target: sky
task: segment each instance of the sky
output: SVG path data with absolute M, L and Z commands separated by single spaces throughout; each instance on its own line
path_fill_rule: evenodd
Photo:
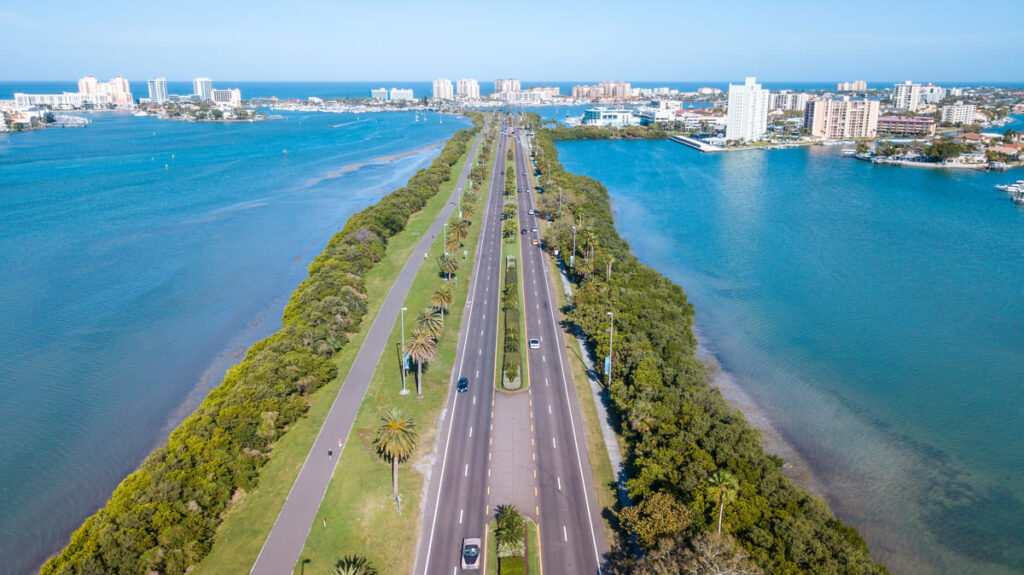
M 103 79 L 116 75 L 139 79 L 162 76 L 177 81 L 203 76 L 226 80 L 317 81 L 431 80 L 436 77 L 519 78 L 526 80 L 737 81 L 751 74 L 763 81 L 831 81 L 863 79 L 869 81 L 1024 81 L 1020 49 L 1024 42 L 1024 0 L 929 0 L 835 2 L 828 0 L 690 2 L 686 0 L 646 0 L 639 2 L 528 0 L 501 2 L 448 0 L 355 2 L 344 0 L 141 2 L 137 0 L 52 0 L 45 2 L 0 2 L 0 80 L 68 80 L 91 74 Z

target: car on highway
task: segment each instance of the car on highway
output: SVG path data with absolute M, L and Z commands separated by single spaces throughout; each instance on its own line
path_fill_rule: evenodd
M 525 234 L 527 231 L 526 227 L 521 229 L 521 234 Z
M 539 243 L 538 239 L 534 238 L 531 243 L 536 246 L 537 245 L 539 245 Z
M 540 347 L 540 343 L 539 339 L 535 338 L 533 338 L 529 340 L 529 347 L 532 349 L 537 349 Z
M 463 377 L 458 380 L 457 385 L 457 392 L 464 392 L 468 391 L 469 383 L 467 377 Z
M 528 212 L 529 215 L 535 215 L 535 210 L 533 209 L 529 209 Z
M 538 228 L 535 226 L 534 225 L 531 229 L 532 232 L 536 233 L 538 232 Z
M 480 567 L 480 548 L 481 538 L 463 538 L 461 558 L 461 566 L 463 570 L 478 570 Z

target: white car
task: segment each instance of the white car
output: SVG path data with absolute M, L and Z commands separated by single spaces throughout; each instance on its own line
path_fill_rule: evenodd
M 538 349 L 540 346 L 540 340 L 536 338 L 533 338 L 529 340 L 529 347 L 532 349 Z
M 476 570 L 480 569 L 480 550 L 481 538 L 463 538 L 461 557 L 461 568 L 464 570 Z

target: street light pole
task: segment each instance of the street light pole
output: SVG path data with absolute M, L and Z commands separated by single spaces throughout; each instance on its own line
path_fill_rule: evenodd
M 574 260 L 576 253 L 576 231 L 577 229 L 575 225 L 572 225 L 573 237 L 573 247 L 570 260 L 570 269 L 574 268 Z
M 607 314 L 610 318 L 610 329 L 609 352 L 609 357 L 607 373 L 608 378 L 608 385 L 612 384 L 611 383 L 611 367 L 613 352 L 614 321 L 614 317 L 613 312 L 609 311 L 608 310 Z
M 404 341 L 404 314 L 408 307 L 401 307 L 401 329 L 402 351 L 402 361 L 401 365 L 402 381 L 403 388 L 400 392 L 400 395 L 406 395 L 410 393 L 406 386 L 405 352 Z

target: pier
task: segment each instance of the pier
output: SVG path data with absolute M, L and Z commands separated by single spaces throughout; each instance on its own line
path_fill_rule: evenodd
M 670 139 L 676 142 L 698 150 L 702 152 L 718 152 L 723 151 L 726 149 L 719 146 L 712 145 L 697 139 L 686 136 L 678 135 L 671 135 Z

